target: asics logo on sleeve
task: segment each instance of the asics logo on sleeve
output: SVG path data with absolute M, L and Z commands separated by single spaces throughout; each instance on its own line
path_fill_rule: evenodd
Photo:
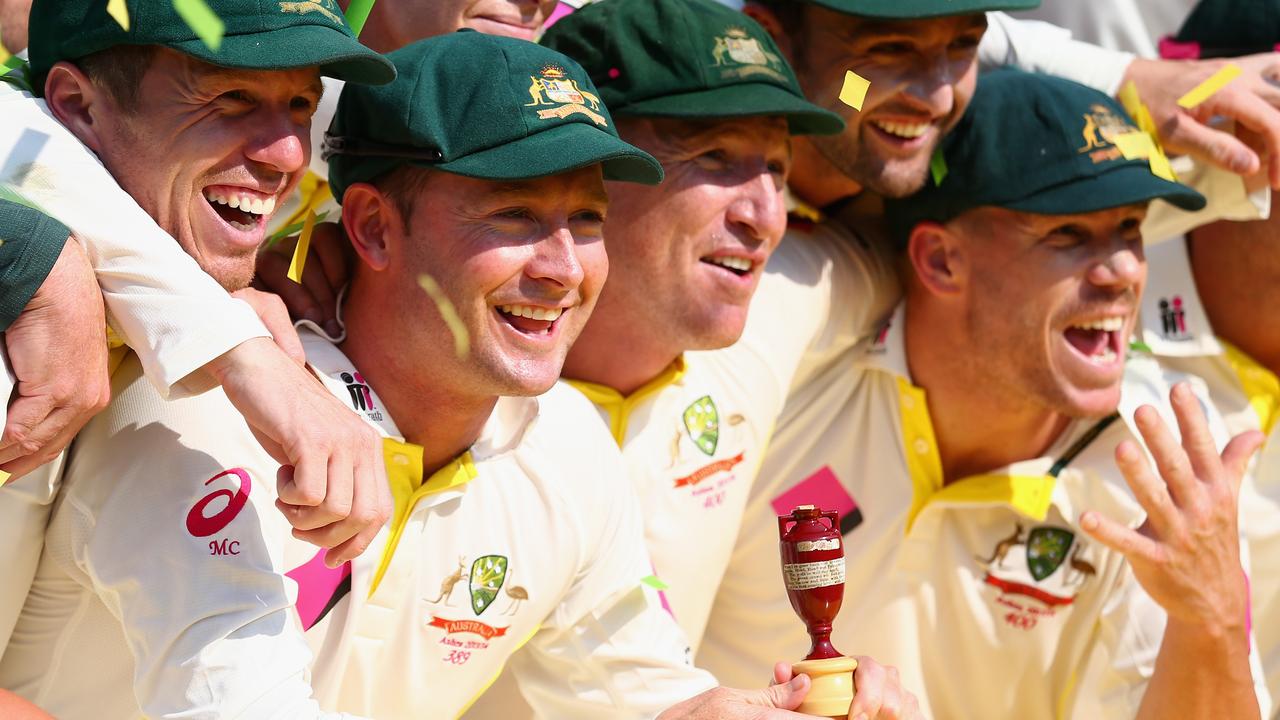
M 200 538 L 210 536 L 221 531 L 237 517 L 247 503 L 251 485 L 250 477 L 244 469 L 234 468 L 217 474 L 203 484 L 207 486 L 226 477 L 228 484 L 235 483 L 235 487 L 221 487 L 212 491 L 197 502 L 188 513 L 186 520 L 187 531 L 194 537 Z

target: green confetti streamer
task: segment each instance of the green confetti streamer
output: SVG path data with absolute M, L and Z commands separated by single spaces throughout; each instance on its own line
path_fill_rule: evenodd
M 294 223 L 283 228 L 268 236 L 265 245 L 268 249 L 280 241 L 299 233 L 305 224 L 305 219 L 304 220 Z M 316 216 L 316 223 L 324 222 L 330 212 L 326 211 Z
M 211 50 L 218 52 L 225 30 L 225 25 L 222 21 L 204 0 L 173 0 L 174 9 L 205 44 Z
M 468 330 L 458 314 L 455 307 L 431 276 L 422 273 L 418 279 L 420 287 L 426 292 L 435 304 L 442 318 L 453 335 L 456 355 L 460 359 L 464 359 L 469 355 L 470 341 Z
M 657 590 L 662 591 L 669 589 L 669 585 L 655 575 L 651 575 L 641 579 L 642 583 Z
M 345 14 L 345 17 L 355 36 L 359 37 L 366 22 L 376 1 L 377 0 L 352 0 Z
M 944 155 L 941 147 L 939 147 L 931 158 L 930 169 L 935 186 L 940 186 L 948 173 L 948 169 Z
M 1140 352 L 1148 354 L 1154 354 L 1153 349 L 1142 341 L 1137 339 L 1130 341 L 1129 348 L 1130 350 L 1136 352 Z

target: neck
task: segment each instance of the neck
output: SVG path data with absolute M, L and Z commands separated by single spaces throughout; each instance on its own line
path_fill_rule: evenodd
M 1000 384 L 982 371 L 983 363 L 957 363 L 954 359 L 965 357 L 973 351 L 971 345 L 940 329 L 949 327 L 947 318 L 931 318 L 928 309 L 909 305 L 905 325 L 906 350 L 913 382 L 926 391 L 928 408 L 940 455 L 945 484 L 1005 467 L 1012 463 L 1039 457 L 1047 451 L 1070 424 L 1071 418 L 1042 407 L 1038 407 L 1011 393 L 999 391 Z
M 374 388 L 406 440 L 423 448 L 423 473 L 424 479 L 466 451 L 478 438 L 497 402 L 497 396 L 478 396 L 462 392 L 428 371 L 430 364 L 422 362 L 420 357 L 391 346 L 385 339 L 398 336 L 384 309 L 390 306 L 391 298 L 379 298 L 358 278 L 352 284 L 343 308 L 347 327 L 347 337 L 340 348 Z M 453 347 L 448 338 L 441 338 L 440 347 Z
M 371 49 L 384 54 L 399 49 L 402 45 L 398 40 L 398 34 L 391 24 L 388 16 L 390 13 L 389 4 L 385 4 L 381 7 L 375 4 L 368 17 L 360 35 L 360 42 Z
M 788 185 L 794 195 L 806 203 L 820 209 L 828 206 L 842 199 L 862 193 L 862 186 L 839 172 L 818 150 L 811 141 L 803 137 L 794 137 L 793 142 L 793 170 L 788 179 Z
M 664 346 L 642 331 L 644 320 L 633 316 L 611 302 L 607 285 L 590 319 L 568 354 L 562 373 L 563 378 L 590 382 L 612 388 L 625 396 L 633 393 L 660 374 L 682 354 L 682 348 Z

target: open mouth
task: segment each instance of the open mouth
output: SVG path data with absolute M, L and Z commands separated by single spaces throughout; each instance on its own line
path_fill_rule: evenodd
M 886 134 L 906 140 L 913 140 L 924 136 L 933 125 L 929 123 L 908 123 L 872 120 L 871 124 Z
M 495 308 L 499 316 L 509 325 L 516 330 L 526 335 L 535 336 L 550 335 L 553 331 L 557 322 L 564 313 L 565 309 L 558 307 L 551 308 L 517 304 L 500 305 Z
M 1121 333 L 1125 326 L 1125 318 L 1121 316 L 1110 317 L 1084 322 L 1068 327 L 1064 332 L 1064 336 L 1070 346 L 1091 363 L 1101 366 L 1109 366 L 1115 364 L 1120 358 L 1123 346 Z
M 217 186 L 211 186 L 204 189 L 203 194 L 206 200 L 217 215 L 228 224 L 241 232 L 249 232 L 265 226 L 276 209 L 276 199 L 274 195 L 264 197 L 247 191 Z
M 743 277 L 750 274 L 755 264 L 752 260 L 743 257 L 722 256 L 699 258 L 702 262 L 722 268 L 739 277 Z

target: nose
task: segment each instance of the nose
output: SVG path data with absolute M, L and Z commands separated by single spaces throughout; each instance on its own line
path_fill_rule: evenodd
M 726 222 L 730 227 L 739 229 L 753 241 L 773 247 L 781 239 L 786 227 L 786 210 L 780 185 L 775 176 L 767 167 L 763 167 L 738 188 L 738 193 L 726 210 Z
M 943 51 L 922 56 L 905 89 L 905 95 L 916 103 L 927 108 L 934 117 L 945 117 L 953 111 L 955 103 L 954 85 L 959 80 L 959 71 L 954 60 Z
M 282 173 L 294 173 L 305 167 L 309 161 L 310 151 L 309 130 L 295 122 L 294 114 L 286 108 L 265 107 L 252 114 L 253 120 L 247 125 L 253 129 L 246 138 L 245 154 L 248 159 Z
M 555 228 L 545 237 L 535 244 L 533 256 L 525 267 L 525 274 L 529 277 L 540 281 L 552 283 L 568 290 L 576 289 L 583 283 L 585 272 L 579 254 L 578 244 L 568 226 L 564 224 Z
M 1110 251 L 1099 259 L 1090 269 L 1088 277 L 1090 283 L 1096 286 L 1116 290 L 1123 290 L 1134 288 L 1144 280 L 1146 275 L 1146 265 L 1141 246 L 1126 242 L 1118 242 L 1111 247 Z

